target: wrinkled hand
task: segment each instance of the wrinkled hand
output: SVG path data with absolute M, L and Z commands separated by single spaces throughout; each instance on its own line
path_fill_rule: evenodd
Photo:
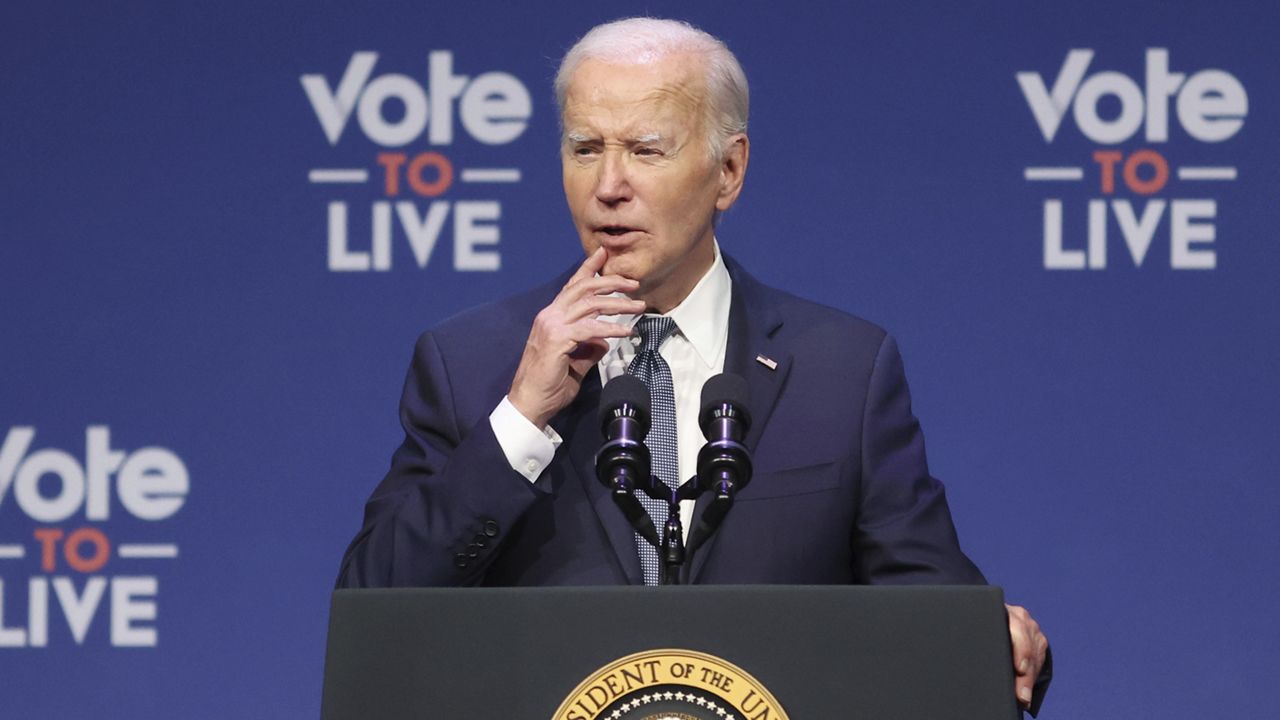
M 598 248 L 583 263 L 552 302 L 536 316 L 508 395 L 511 404 L 538 428 L 545 428 L 550 418 L 576 398 L 586 373 L 608 352 L 608 338 L 630 337 L 631 327 L 597 319 L 600 315 L 641 314 L 645 309 L 645 302 L 624 297 L 609 297 L 614 293 L 635 292 L 639 282 L 617 275 L 595 276 L 604 266 L 607 256 L 604 248 Z
M 1006 604 L 1011 642 L 1013 663 L 1015 671 L 1015 693 L 1023 709 L 1030 707 L 1032 698 L 1033 686 L 1044 664 L 1048 647 L 1048 640 L 1041 630 L 1039 625 L 1024 607 Z

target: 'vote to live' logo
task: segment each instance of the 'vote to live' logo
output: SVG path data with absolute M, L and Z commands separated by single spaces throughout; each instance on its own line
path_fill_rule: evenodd
M 1051 86 L 1036 72 L 1017 72 L 1016 78 L 1044 141 L 1051 145 L 1071 116 L 1077 130 L 1099 146 L 1085 161 L 1024 168 L 1027 182 L 1063 184 L 1086 182 L 1099 197 L 1088 198 L 1084 208 L 1063 204 L 1069 188 L 1043 201 L 1043 260 L 1045 269 L 1106 269 L 1108 262 L 1108 234 L 1117 229 L 1134 267 L 1142 267 L 1157 235 L 1168 238 L 1170 268 L 1214 270 L 1218 261 L 1215 248 L 1217 200 L 1205 196 L 1214 183 L 1236 181 L 1237 169 L 1233 166 L 1178 165 L 1156 148 L 1170 142 L 1171 116 L 1185 136 L 1202 143 L 1223 143 L 1242 129 L 1249 106 L 1245 88 L 1232 74 L 1219 69 L 1206 69 L 1190 74 L 1170 71 L 1169 50 L 1161 48 L 1147 49 L 1143 85 L 1121 73 L 1112 71 L 1089 72 L 1095 51 L 1075 48 L 1068 53 Z M 1114 147 L 1140 136 L 1145 146 L 1129 150 Z M 1086 232 L 1063 217 L 1078 218 L 1084 210 Z M 1167 198 L 1170 188 L 1193 197 Z
M 521 169 L 514 167 L 479 167 L 454 155 L 450 149 L 458 135 L 485 146 L 505 146 L 523 135 L 532 111 L 530 94 L 522 82 L 510 73 L 491 71 L 472 77 L 454 71 L 454 54 L 447 50 L 432 50 L 423 66 L 426 82 L 408 74 L 385 72 L 374 76 L 380 55 L 370 51 L 354 52 L 339 77 L 305 73 L 300 79 L 305 95 L 335 156 L 308 172 L 308 181 L 341 195 L 328 200 L 327 266 L 333 272 L 391 271 L 393 264 L 393 237 L 402 236 L 418 268 L 427 268 L 439 239 L 451 223 L 453 269 L 461 271 L 495 271 L 501 268 L 500 238 L 502 203 L 495 197 L 457 197 L 460 189 L 475 193 L 521 182 Z M 374 195 L 381 195 L 356 222 L 346 196 L 362 187 L 375 187 Z
M 43 647 L 62 641 L 83 645 L 92 632 L 97 617 L 107 616 L 105 632 L 112 646 L 149 647 L 157 645 L 159 578 L 134 572 L 155 560 L 165 564 L 178 557 L 178 544 L 119 541 L 116 532 L 129 533 L 134 521 L 157 522 L 169 519 L 184 506 L 189 488 L 188 470 L 180 458 L 165 447 L 145 447 L 129 452 L 112 448 L 108 426 L 92 426 L 86 429 L 83 461 L 62 449 L 34 447 L 35 427 L 10 427 L 0 447 L 0 512 L 7 522 L 0 524 L 0 648 Z M 15 533 L 14 528 L 28 524 L 9 521 L 15 514 L 25 516 L 33 525 Z

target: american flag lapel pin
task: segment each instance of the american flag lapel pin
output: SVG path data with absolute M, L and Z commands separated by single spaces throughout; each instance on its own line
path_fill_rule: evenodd
M 776 370 L 778 363 L 774 360 L 763 355 L 757 355 L 755 360 L 772 371 Z

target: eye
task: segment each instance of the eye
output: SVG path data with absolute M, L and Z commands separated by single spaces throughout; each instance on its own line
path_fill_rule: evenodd
M 649 157 L 656 157 L 662 155 L 661 151 L 653 147 L 638 147 L 635 152 L 638 156 Z
M 596 154 L 596 149 L 590 146 L 581 145 L 573 148 L 573 154 L 578 157 L 588 157 Z

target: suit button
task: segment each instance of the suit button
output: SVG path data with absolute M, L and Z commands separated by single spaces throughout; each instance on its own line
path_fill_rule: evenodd
M 454 565 L 460 569 L 466 568 L 469 562 L 468 556 L 464 553 L 459 553 L 455 556 L 454 561 Z
M 483 531 L 485 535 L 491 538 L 496 537 L 499 533 L 500 528 L 498 523 L 493 520 L 485 520 L 483 527 Z
M 488 539 L 485 535 L 481 534 L 476 534 L 473 539 L 473 545 L 479 548 L 483 548 L 487 547 L 488 543 Z

